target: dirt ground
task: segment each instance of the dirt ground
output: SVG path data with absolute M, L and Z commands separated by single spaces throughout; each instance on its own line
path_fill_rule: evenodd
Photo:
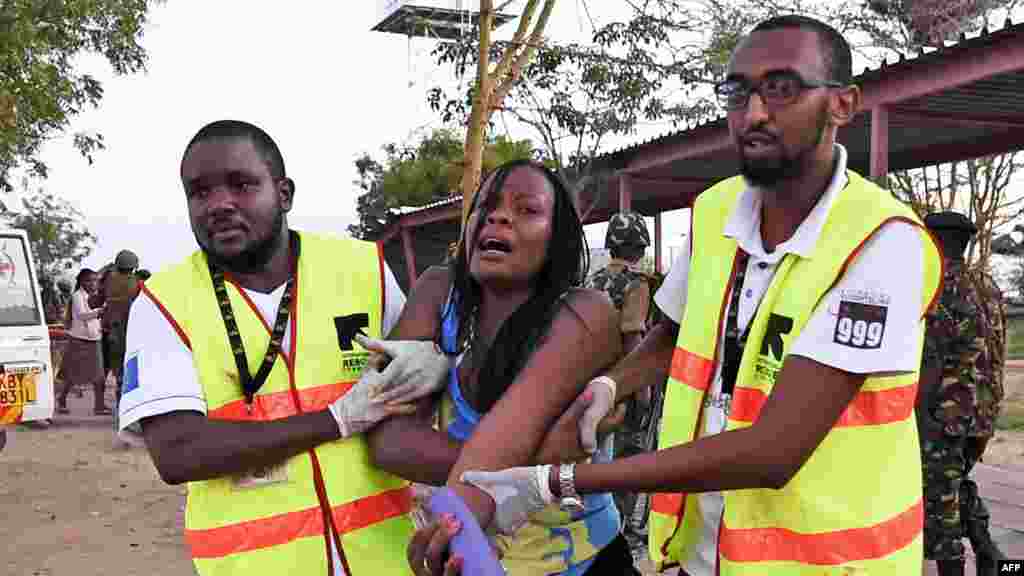
M 114 574 L 129 576 L 190 576 L 194 574 L 181 537 L 184 488 L 165 485 L 158 477 L 144 449 L 115 446 L 110 418 L 97 422 L 58 422 L 44 430 L 16 427 L 9 430 L 8 446 L 0 456 L 0 506 L 4 519 L 0 524 L 0 538 L 7 552 L 0 559 L 0 572 L 13 576 L 106 576 Z M 78 402 L 78 413 L 85 413 L 91 408 L 84 402 Z
M 88 392 L 84 398 L 70 398 L 73 417 L 58 417 L 52 428 L 10 427 L 7 447 L 0 455 L 0 538 L 8 552 L 0 556 L 0 573 L 13 576 L 193 576 L 194 572 L 181 539 L 184 488 L 165 485 L 157 475 L 144 449 L 127 447 L 114 439 L 111 418 L 82 416 L 90 413 L 91 398 Z M 1024 431 L 1012 432 L 1000 431 L 989 447 L 984 461 L 995 466 L 1024 466 Z M 1007 405 L 1024 410 L 1024 365 L 1008 373 Z

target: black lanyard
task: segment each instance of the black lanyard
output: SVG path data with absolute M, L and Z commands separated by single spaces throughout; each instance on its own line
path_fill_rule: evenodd
M 285 290 L 278 307 L 277 316 L 271 334 L 269 344 L 261 365 L 255 377 L 251 376 L 244 347 L 229 298 L 223 272 L 215 267 L 208 259 L 208 267 L 221 314 L 228 336 L 238 372 L 248 411 L 251 412 L 254 396 L 266 381 L 280 351 L 293 297 L 299 251 L 299 237 L 294 231 L 289 234 L 290 252 L 290 271 Z
M 741 335 L 738 328 L 738 317 L 740 297 L 745 279 L 747 265 L 749 257 L 745 251 L 738 249 L 734 264 L 735 268 L 731 297 L 727 313 L 722 364 L 721 376 L 722 380 L 721 394 L 731 396 L 735 386 L 741 360 L 751 326 L 760 304 L 759 303 Z

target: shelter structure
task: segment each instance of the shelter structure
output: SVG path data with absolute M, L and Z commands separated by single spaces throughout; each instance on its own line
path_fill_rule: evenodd
M 864 93 L 862 113 L 839 133 L 839 140 L 848 150 L 850 167 L 884 185 L 890 171 L 910 169 L 1024 149 L 1024 23 L 1015 25 L 1008 21 L 1000 30 L 983 30 L 970 38 L 864 71 L 854 79 Z M 605 189 L 586 189 L 581 200 L 588 224 L 605 221 L 618 210 L 633 210 L 655 218 L 655 261 L 660 267 L 662 246 L 660 213 L 691 206 L 695 196 L 713 184 L 738 172 L 724 115 L 714 120 L 607 153 L 595 160 Z M 413 279 L 429 265 L 439 262 L 444 253 L 431 250 L 418 251 L 415 247 L 420 241 L 451 242 L 459 236 L 460 196 L 402 213 L 383 236 L 387 255 L 396 274 Z

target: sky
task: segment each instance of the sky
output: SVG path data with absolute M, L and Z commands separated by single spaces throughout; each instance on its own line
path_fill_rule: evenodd
M 426 104 L 426 89 L 449 78 L 429 57 L 434 41 L 371 31 L 377 19 L 378 1 L 280 3 L 267 0 L 173 0 L 151 10 L 151 20 L 142 41 L 150 56 L 146 73 L 116 78 L 101 57 L 82 58 L 81 66 L 102 80 L 105 92 L 100 107 L 77 116 L 66 135 L 48 143 L 42 151 L 51 176 L 39 185 L 68 199 L 83 212 L 87 226 L 99 237 L 96 248 L 83 264 L 95 268 L 111 261 L 119 249 L 130 248 L 140 256 L 142 266 L 156 271 L 185 257 L 197 247 L 189 226 L 178 170 L 182 152 L 190 137 L 204 124 L 224 117 L 249 121 L 263 127 L 278 143 L 298 190 L 289 225 L 302 230 L 340 234 L 356 219 L 355 157 L 363 152 L 377 153 L 385 143 L 406 141 L 419 131 L 441 124 Z M 549 26 L 549 35 L 563 39 L 587 37 L 592 27 L 578 0 L 560 0 Z M 102 132 L 107 145 L 91 165 L 73 148 L 71 134 L 81 130 Z M 670 244 L 689 226 L 683 214 L 667 214 L 663 219 L 664 236 Z M 587 227 L 591 246 L 603 246 L 604 224 Z M 530 129 L 511 127 L 514 137 L 532 137 Z M 455 7 L 459 0 L 420 0 L 443 6 Z M 596 6 L 607 9 L 610 3 L 590 1 L 591 17 Z M 509 35 L 514 24 L 507 24 L 501 31 Z M 509 10 L 519 9 L 523 3 L 515 1 Z M 640 136 L 617 143 L 626 145 Z

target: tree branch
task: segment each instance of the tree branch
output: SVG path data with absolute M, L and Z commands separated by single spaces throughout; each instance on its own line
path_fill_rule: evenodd
M 537 7 L 539 0 L 528 0 L 520 19 L 519 25 L 511 41 L 506 47 L 501 59 L 493 73 L 492 80 L 496 83 L 500 83 L 507 72 L 508 72 L 515 58 L 515 54 L 519 46 L 523 41 L 526 36 L 535 11 Z
M 546 0 L 537 22 L 534 27 L 530 40 L 530 45 L 526 46 L 521 53 L 517 56 L 508 73 L 496 90 L 494 96 L 493 103 L 501 103 L 517 80 L 523 67 L 532 57 L 536 49 L 535 45 L 539 44 L 554 7 L 556 0 Z

